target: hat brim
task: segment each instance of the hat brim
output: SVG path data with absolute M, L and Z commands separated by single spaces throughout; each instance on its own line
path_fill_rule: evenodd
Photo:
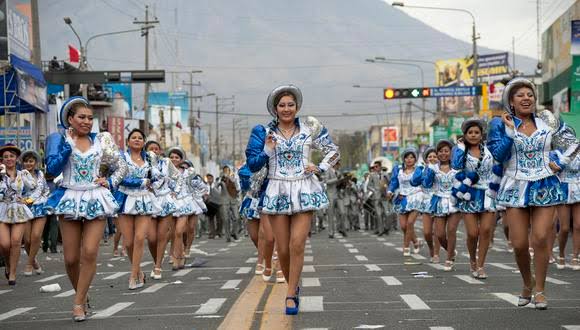
M 65 101 L 61 107 L 59 114 L 60 114 L 60 122 L 63 127 L 69 129 L 70 125 L 67 120 L 68 114 L 74 104 L 83 104 L 87 106 L 90 106 L 90 102 L 86 99 L 83 97 L 77 96 L 69 98 L 67 101 Z
M 181 155 L 182 160 L 184 160 L 186 159 L 186 155 L 184 150 L 182 148 L 178 147 L 172 147 L 167 150 L 167 156 L 168 156 L 172 153 L 177 153 Z
M 531 89 L 534 95 L 534 96 L 537 103 L 538 97 L 536 86 L 531 81 L 527 79 L 522 77 L 518 77 L 513 79 L 508 82 L 503 91 L 502 98 L 503 107 L 507 112 L 511 113 L 514 111 L 510 107 L 510 102 L 509 97 L 511 90 L 515 87 L 527 87 Z
M 277 87 L 269 93 L 267 100 L 267 107 L 268 111 L 272 117 L 277 118 L 276 108 L 276 104 L 274 104 L 277 98 L 280 93 L 287 92 L 291 93 L 295 97 L 296 101 L 297 111 L 300 111 L 302 104 L 303 99 L 302 94 L 299 88 L 293 85 L 284 85 Z
M 37 163 L 41 162 L 42 159 L 41 158 L 40 153 L 39 155 L 36 151 L 30 150 L 28 150 L 21 153 L 20 157 L 23 160 L 29 156 L 33 156 L 36 159 Z
M 479 127 L 482 131 L 482 135 L 486 129 L 486 125 L 484 120 L 477 118 L 471 118 L 464 121 L 461 126 L 462 133 L 465 134 L 469 128 L 475 125 Z
M 0 156 L 1 156 L 5 153 L 3 152 L 9 151 L 14 152 L 19 158 L 22 153 L 22 152 L 18 147 L 11 145 L 8 146 L 4 146 L 0 147 Z

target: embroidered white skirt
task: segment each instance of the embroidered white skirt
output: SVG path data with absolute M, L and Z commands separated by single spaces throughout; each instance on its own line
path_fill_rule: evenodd
M 321 210 L 328 208 L 328 198 L 317 178 L 313 175 L 289 181 L 275 178 L 270 178 L 268 185 L 266 189 L 263 204 L 262 212 L 266 214 L 272 214 L 289 215 L 304 212 Z
M 119 206 L 112 194 L 107 188 L 101 187 L 97 187 L 87 190 L 77 190 L 61 188 L 65 191 L 57 202 L 54 197 L 58 198 L 62 190 L 57 189 L 47 204 L 47 211 L 51 214 L 60 215 L 64 215 L 66 220 L 81 220 L 85 219 L 90 220 L 103 217 L 111 217 L 116 215 Z M 52 205 L 51 201 L 56 203 Z
M 0 222 L 9 224 L 13 224 L 24 223 L 33 218 L 33 214 L 29 208 L 29 207 L 21 203 L 15 202 L 12 203 L 0 202 Z

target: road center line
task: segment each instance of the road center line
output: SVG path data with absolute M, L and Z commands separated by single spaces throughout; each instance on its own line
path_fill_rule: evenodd
M 263 281 L 261 277 L 252 277 L 252 279 L 248 285 L 230 309 L 218 329 L 222 330 L 239 328 L 240 329 L 251 329 L 254 318 L 255 311 L 258 306 L 267 287 L 267 283 Z

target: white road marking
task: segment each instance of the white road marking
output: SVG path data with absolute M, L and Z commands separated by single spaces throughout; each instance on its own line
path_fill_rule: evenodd
M 368 261 L 368 258 L 366 256 L 360 255 L 356 255 L 355 258 L 359 261 Z
M 444 266 L 440 264 L 427 263 L 429 264 L 426 264 L 438 270 L 443 270 L 444 268 Z
M 63 297 L 68 297 L 73 295 L 77 292 L 73 289 L 66 291 L 58 294 L 52 297 L 58 298 Z
M 571 283 L 564 281 L 560 280 L 550 277 L 546 277 L 545 281 L 551 283 L 559 285 L 568 285 Z
M 302 272 L 305 273 L 310 273 L 315 272 L 315 270 L 314 266 L 310 265 L 304 265 L 303 268 Z
M 122 303 L 117 303 L 107 308 L 96 313 L 96 314 L 90 317 L 93 319 L 100 319 L 109 317 L 130 306 L 134 304 L 134 302 L 120 302 Z
M 142 262 L 140 265 L 140 267 L 144 267 L 153 263 L 152 261 L 144 261 L 146 262 Z
M 351 253 L 359 253 L 359 250 L 355 248 L 352 248 L 347 250 Z
M 247 263 L 256 263 L 257 261 L 257 257 L 251 257 L 247 259 L 246 262 Z
M 363 236 L 367 236 L 370 234 L 367 232 L 363 232 L 362 234 Z
M 389 286 L 395 286 L 402 285 L 402 283 L 397 279 L 393 276 L 382 276 L 381 279 Z
M 365 266 L 367 269 L 367 271 L 382 271 L 382 269 L 378 266 L 375 264 L 366 264 Z
M 181 277 L 186 275 L 192 271 L 194 270 L 190 268 L 191 269 L 183 269 L 178 271 L 173 274 L 174 277 Z
M 484 284 L 484 282 L 483 282 L 471 277 L 470 275 L 453 275 L 457 278 L 467 283 L 472 284 Z
M 431 330 L 454 330 L 454 328 L 452 327 L 438 326 L 434 326 L 429 328 Z
M 354 245 L 350 243 L 346 243 L 345 242 L 344 247 L 349 248 L 353 248 L 354 246 Z
M 117 272 L 102 279 L 106 280 L 110 280 L 119 278 L 125 275 L 129 274 L 129 272 Z
M 252 268 L 250 267 L 241 267 L 237 270 L 236 274 L 247 274 L 251 272 Z
M 500 248 L 494 246 L 495 247 L 490 248 L 494 251 L 499 252 L 506 252 L 507 250 Z
M 157 283 L 139 292 L 142 293 L 152 293 L 156 292 L 160 289 L 170 284 L 171 283 Z
M 411 255 L 414 259 L 419 260 L 424 260 L 427 259 L 423 256 L 418 254 L 413 254 Z
M 386 239 L 381 237 L 377 238 L 378 241 L 386 241 Z
M 580 325 L 563 325 L 562 327 L 568 330 L 580 330 Z
M 232 243 L 228 244 L 228 247 L 235 247 L 239 244 L 237 243 Z
M 304 262 L 313 262 L 313 256 L 304 256 Z
M 394 243 L 388 242 L 384 242 L 386 243 L 382 243 L 386 246 L 392 247 L 395 246 Z
M 199 244 L 205 244 L 209 241 L 205 240 L 204 241 L 200 241 Z
M 324 310 L 323 305 L 323 296 L 304 296 L 300 298 L 300 311 L 303 312 L 321 312 Z
M 14 290 L 9 289 L 11 290 L 0 290 L 0 295 L 13 291 Z
M 518 297 L 512 294 L 508 293 L 491 293 L 495 296 L 505 301 L 506 301 L 515 306 L 518 306 Z M 527 307 L 530 308 L 535 308 L 534 304 L 532 303 L 529 304 L 525 306 Z
M 345 239 L 339 239 L 338 241 L 342 243 L 346 243 L 348 241 Z
M 16 316 L 27 312 L 36 308 L 37 307 L 26 307 L 22 308 L 17 308 L 8 312 L 1 314 L 0 315 L 0 321 L 2 321 L 14 316 Z
M 515 270 L 516 268 L 510 266 L 505 264 L 499 263 L 489 263 L 489 265 L 491 265 L 501 269 L 508 270 Z
M 385 328 L 385 325 L 369 325 L 364 324 L 354 327 L 354 329 L 380 329 Z
M 305 249 L 312 249 L 312 245 L 310 244 L 306 244 L 305 247 Z
M 35 281 L 37 283 L 41 283 L 50 281 L 61 277 L 66 276 L 63 274 L 58 274 L 60 275 L 55 275 L 51 276 Z
M 241 279 L 238 279 L 234 280 L 230 280 L 226 281 L 226 282 L 220 289 L 224 290 L 231 289 L 236 289 L 239 284 L 240 284 L 242 280 Z
M 224 252 L 229 250 L 229 248 L 221 248 L 217 251 Z
M 430 310 L 430 307 L 422 300 L 416 295 L 412 294 L 408 294 L 404 295 L 401 295 L 401 297 L 406 304 L 413 310 Z
M 320 287 L 321 285 L 319 279 L 320 278 L 302 278 L 302 286 L 305 287 Z
M 193 314 L 200 315 L 214 314 L 218 312 L 227 299 L 225 298 L 212 298 L 207 301 L 207 302 L 202 304 L 201 307 Z

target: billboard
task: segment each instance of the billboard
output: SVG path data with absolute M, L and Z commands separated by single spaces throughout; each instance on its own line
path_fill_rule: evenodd
M 32 131 L 31 126 L 23 126 L 18 129 L 16 128 L 10 128 L 0 127 L 0 145 L 4 145 L 10 143 L 18 146 L 22 150 L 33 150 Z
M 382 127 L 382 135 L 381 133 L 382 139 L 382 148 L 398 147 L 399 143 L 399 134 L 398 127 L 396 126 L 390 126 L 386 127 Z
M 551 25 L 542 35 L 542 81 L 549 81 L 556 77 L 567 69 L 572 65 L 572 58 L 570 55 L 572 51 L 571 45 L 572 25 L 573 18 L 580 18 L 580 2 L 575 2 L 572 6 Z
M 7 0 L 7 33 L 8 37 L 9 53 L 17 56 L 27 61 L 31 61 L 32 47 L 32 24 L 31 5 L 29 0 Z

